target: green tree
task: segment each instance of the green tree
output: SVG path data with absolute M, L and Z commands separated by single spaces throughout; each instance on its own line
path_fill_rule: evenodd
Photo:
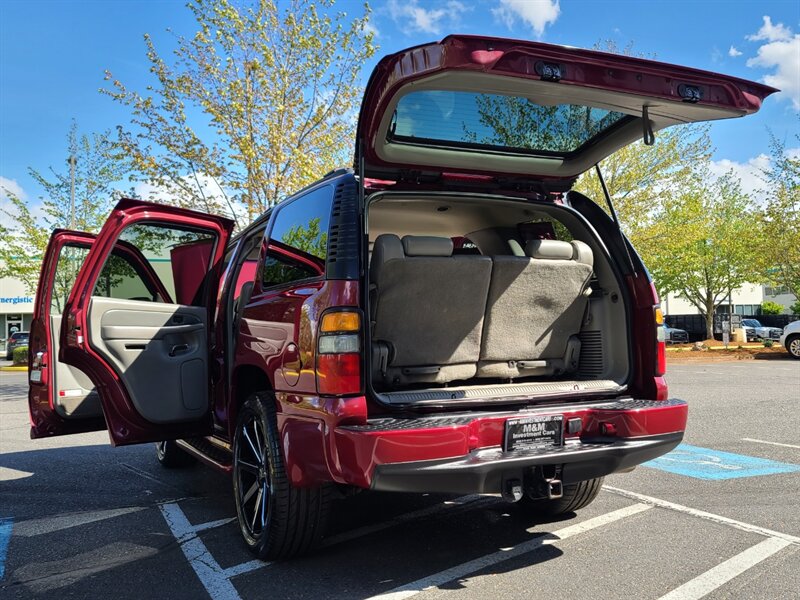
M 712 154 L 708 125 L 682 125 L 668 128 L 657 133 L 655 143 L 649 146 L 639 141 L 622 148 L 602 161 L 600 167 L 623 229 L 642 256 L 646 265 L 650 266 L 665 235 L 680 235 L 680 230 L 670 231 L 659 225 L 664 215 L 664 209 L 673 199 L 681 196 L 692 183 L 697 167 L 708 163 Z M 604 194 L 594 169 L 584 172 L 576 183 L 575 188 L 604 206 Z
M 147 58 L 156 81 L 143 92 L 131 90 L 107 72 L 110 88 L 102 91 L 132 110 L 131 129 L 119 129 L 118 152 L 133 159 L 135 171 L 158 187 L 167 190 L 176 204 L 229 214 L 243 211 L 251 218 L 329 170 L 347 162 L 354 138 L 355 116 L 361 98 L 360 77 L 362 64 L 374 54 L 373 35 L 367 27 L 370 11 L 365 4 L 363 16 L 353 19 L 342 12 L 328 16 L 334 0 L 291 0 L 281 7 L 273 0 L 253 0 L 239 3 L 228 0 L 191 0 L 187 6 L 197 21 L 197 32 L 190 38 L 178 37 L 173 59 L 165 59 L 149 35 L 145 36 Z M 189 114 L 200 127 L 190 126 Z
M 0 277 L 12 276 L 23 281 L 32 293 L 36 288 L 43 255 L 52 230 L 59 228 L 96 233 L 101 228 L 114 204 L 123 194 L 118 188 L 127 171 L 126 163 L 110 156 L 109 133 L 86 135 L 79 135 L 77 125 L 73 124 L 67 136 L 67 155 L 75 157 L 75 211 L 71 212 L 71 180 L 69 163 L 59 169 L 50 167 L 47 174 L 29 167 L 30 175 L 44 191 L 37 204 L 16 196 L 6 189 L 11 206 L 0 210 L 4 217 L 0 227 L 0 238 L 4 241 L 0 247 Z
M 771 145 L 771 159 L 769 167 L 764 171 L 765 189 L 763 195 L 763 208 L 759 215 L 759 221 L 764 242 L 759 255 L 761 267 L 767 279 L 777 285 L 785 285 L 795 297 L 800 297 L 800 155 L 787 153 L 786 143 L 772 136 Z M 796 137 L 800 142 L 800 134 Z
M 718 306 L 725 301 L 732 290 L 755 278 L 756 270 L 753 259 L 752 226 L 754 209 L 751 200 L 742 192 L 739 180 L 730 172 L 715 179 L 704 169 L 699 169 L 683 181 L 684 187 L 680 193 L 662 203 L 648 234 L 659 241 L 649 246 L 650 253 L 649 267 L 661 293 L 675 292 L 690 302 L 705 316 L 708 337 L 713 337 L 713 316 Z
M 761 314 L 768 315 L 779 315 L 783 313 L 783 307 L 782 305 L 772 301 L 763 301 L 761 304 Z

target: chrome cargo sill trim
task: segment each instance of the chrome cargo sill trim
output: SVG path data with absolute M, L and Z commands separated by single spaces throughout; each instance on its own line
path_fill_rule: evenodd
M 546 397 L 560 397 L 578 394 L 582 396 L 604 393 L 618 394 L 624 391 L 625 387 L 612 380 L 574 380 L 572 381 L 546 382 L 533 382 L 436 388 L 406 391 L 386 392 L 379 394 L 380 400 L 391 405 L 422 405 L 445 402 L 450 406 L 461 404 L 473 404 L 477 402 L 490 402 L 516 400 L 525 400 Z

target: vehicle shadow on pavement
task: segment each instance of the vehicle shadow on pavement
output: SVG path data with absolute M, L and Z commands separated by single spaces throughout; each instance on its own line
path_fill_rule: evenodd
M 203 597 L 204 588 L 156 506 L 162 502 L 176 502 L 194 525 L 235 516 L 228 477 L 201 466 L 169 471 L 157 464 L 152 445 L 114 449 L 103 444 L 8 453 L 0 456 L 0 466 L 9 469 L 0 489 L 0 516 L 15 519 L 4 581 L 0 581 L 0 589 L 27 597 L 33 595 L 72 594 L 82 597 L 140 597 L 143 586 L 161 590 L 163 573 L 171 573 L 170 598 Z M 331 597 L 335 596 L 366 597 L 537 538 L 553 538 L 552 532 L 575 518 L 574 513 L 546 521 L 496 497 L 401 494 L 365 492 L 334 502 L 328 534 L 321 547 L 305 558 L 271 564 L 232 579 L 242 598 L 269 595 L 285 598 Z M 201 533 L 199 537 L 223 569 L 252 560 L 241 539 L 235 520 Z M 495 574 L 558 559 L 563 550 L 547 545 L 533 553 L 485 567 Z M 459 589 L 467 579 L 457 577 L 440 588 Z

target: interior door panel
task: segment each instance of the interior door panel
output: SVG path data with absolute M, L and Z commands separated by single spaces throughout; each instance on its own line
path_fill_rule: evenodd
M 204 307 L 93 297 L 89 309 L 89 343 L 113 368 L 125 382 L 132 403 L 141 416 L 152 423 L 161 424 L 184 422 L 201 417 L 208 410 L 207 311 Z
M 55 376 L 51 388 L 53 407 L 58 414 L 65 418 L 81 418 L 102 417 L 102 410 L 99 396 L 94 385 L 86 374 L 78 368 L 56 360 L 54 372 Z M 61 315 L 50 316 L 51 360 L 58 356 L 59 346 L 59 333 L 61 329 Z

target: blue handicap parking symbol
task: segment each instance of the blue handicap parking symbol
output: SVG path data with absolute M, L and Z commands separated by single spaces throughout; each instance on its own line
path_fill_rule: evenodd
M 720 480 L 786 473 L 800 471 L 800 465 L 780 462 L 766 459 L 719 451 L 687 444 L 680 444 L 675 450 L 663 456 L 646 463 L 642 466 L 657 468 L 672 473 L 701 479 Z
M 12 530 L 13 520 L 9 517 L 0 517 L 0 580 L 3 579 L 5 572 L 5 561 Z

